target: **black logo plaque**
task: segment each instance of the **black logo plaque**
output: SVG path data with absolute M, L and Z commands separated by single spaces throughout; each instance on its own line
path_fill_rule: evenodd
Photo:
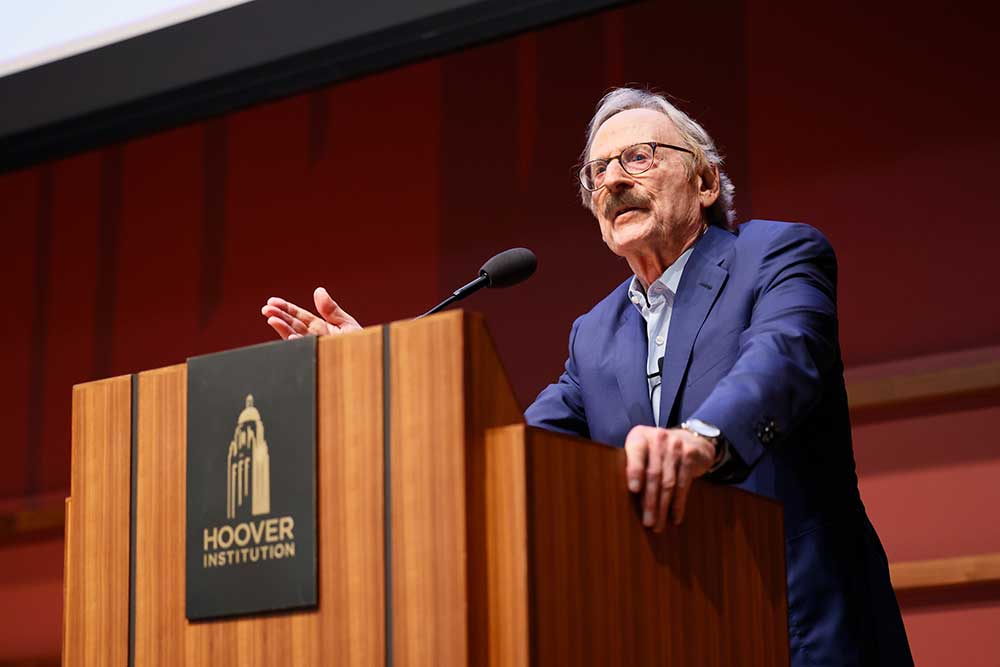
M 316 488 L 316 338 L 308 337 L 292 341 L 282 341 L 188 359 L 187 454 L 186 614 L 190 621 L 315 606 L 317 601 Z

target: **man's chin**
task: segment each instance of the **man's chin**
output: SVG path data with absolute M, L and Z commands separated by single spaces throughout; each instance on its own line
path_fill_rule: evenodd
M 611 241 L 609 245 L 616 254 L 623 255 L 649 245 L 653 236 L 650 229 L 643 225 L 631 224 L 633 225 L 625 225 L 612 230 Z

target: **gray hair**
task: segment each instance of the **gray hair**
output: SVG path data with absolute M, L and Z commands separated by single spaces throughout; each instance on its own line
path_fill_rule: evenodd
M 664 96 L 645 90 L 630 88 L 616 88 L 605 95 L 597 105 L 597 109 L 589 124 L 586 144 L 581 157 L 581 165 L 588 161 L 595 134 L 603 123 L 620 112 L 633 109 L 648 109 L 661 112 L 669 118 L 681 134 L 683 144 L 692 151 L 691 160 L 687 161 L 689 178 L 710 167 L 718 168 L 720 192 L 716 201 L 706 212 L 707 223 L 729 229 L 736 226 L 736 213 L 733 206 L 735 188 L 727 174 L 722 170 L 723 158 L 712 139 L 700 124 L 668 101 Z M 583 188 L 581 183 L 580 192 L 583 205 L 591 210 L 591 192 Z

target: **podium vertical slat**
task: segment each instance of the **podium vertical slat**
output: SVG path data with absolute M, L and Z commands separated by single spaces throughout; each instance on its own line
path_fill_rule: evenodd
M 380 326 L 344 336 L 320 339 L 318 351 L 318 512 L 320 547 L 319 608 L 315 629 L 311 629 L 320 659 L 312 664 L 357 667 L 382 667 L 384 663 L 383 613 L 384 609 L 383 543 L 382 380 L 382 338 Z M 293 661 L 286 664 L 311 664 Z
M 71 499 L 72 510 L 67 518 L 67 546 L 65 616 L 66 667 L 121 667 L 127 663 L 128 649 L 131 424 L 131 380 L 130 375 L 74 386 L 73 396 Z
M 484 487 L 486 496 L 482 520 L 486 577 L 485 604 L 487 608 L 487 655 L 484 664 L 490 667 L 521 667 L 530 665 L 531 610 L 528 574 L 529 567 L 528 540 L 530 519 L 527 512 L 527 471 L 525 457 L 525 433 L 523 424 L 487 430 L 485 446 L 486 472 Z
M 184 586 L 186 418 L 186 365 L 177 365 L 138 374 L 136 485 L 135 641 L 135 666 L 184 664 L 185 650 Z
M 420 321 L 391 325 L 391 448 L 393 653 L 395 667 L 469 664 L 467 631 L 465 500 L 465 439 L 463 353 L 461 313 L 450 312 Z

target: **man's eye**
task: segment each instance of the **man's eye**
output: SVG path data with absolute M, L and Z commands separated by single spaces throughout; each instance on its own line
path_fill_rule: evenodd
M 637 151 L 638 152 L 627 154 L 624 158 L 630 165 L 642 165 L 647 163 L 651 157 L 649 153 L 644 151 Z
M 607 163 L 594 163 L 591 169 L 594 176 L 602 175 L 606 172 L 607 168 Z

